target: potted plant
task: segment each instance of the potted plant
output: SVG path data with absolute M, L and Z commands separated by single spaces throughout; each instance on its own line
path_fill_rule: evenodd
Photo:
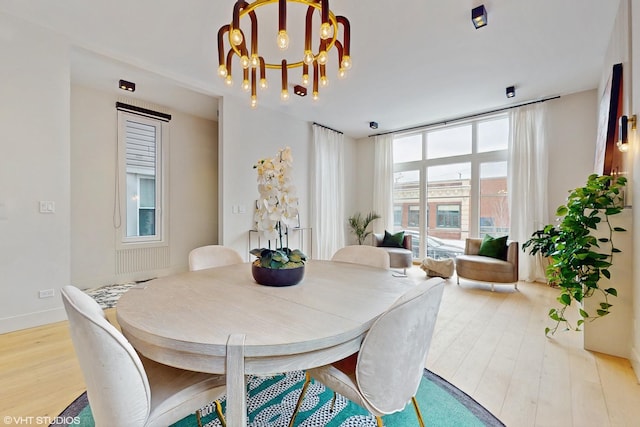
M 610 313 L 612 305 L 609 301 L 609 296 L 617 296 L 617 291 L 614 287 L 603 288 L 598 285 L 602 276 L 608 279 L 612 276 L 608 268 L 612 265 L 614 254 L 622 252 L 613 244 L 614 233 L 627 231 L 612 225 L 609 218 L 623 211 L 623 189 L 628 180 L 624 177 L 601 176 L 594 174 L 589 176 L 586 185 L 571 191 L 566 204 L 559 206 L 556 213 L 559 217 L 557 224 L 550 224 L 532 234 L 531 238 L 522 245 L 523 251 L 528 250 L 531 255 L 540 254 L 550 259 L 550 263 L 546 270 L 546 278 L 561 290 L 557 299 L 560 304 L 560 308 L 552 308 L 549 312 L 549 317 L 556 322 L 554 328 L 545 328 L 545 333 L 555 333 L 561 323 L 569 330 L 579 330 L 586 320 L 594 320 Z M 565 316 L 565 312 L 574 300 L 579 306 L 580 317 L 574 328 Z M 595 313 L 588 313 L 584 308 L 583 299 L 598 296 L 602 298 Z M 598 238 L 593 233 L 599 226 L 604 228 L 606 236 Z
M 362 245 L 367 237 L 371 234 L 371 231 L 366 231 L 371 222 L 381 217 L 376 213 L 371 211 L 366 217 L 362 217 L 361 213 L 357 212 L 357 213 L 348 218 L 348 223 L 351 228 L 351 232 L 356 235 L 359 245 Z
M 300 282 L 304 275 L 304 265 L 307 259 L 305 254 L 297 249 L 293 250 L 288 247 L 288 227 L 296 225 L 298 212 L 297 205 L 298 200 L 295 194 L 295 188 L 292 183 L 291 172 L 293 160 L 290 147 L 279 150 L 275 158 L 260 159 L 254 167 L 257 171 L 259 198 L 254 217 L 257 230 L 262 232 L 268 241 L 268 248 L 255 248 L 249 252 L 258 258 L 252 263 L 252 273 L 255 280 L 260 284 L 272 286 L 285 286 L 294 285 Z M 271 248 L 272 240 L 275 248 Z

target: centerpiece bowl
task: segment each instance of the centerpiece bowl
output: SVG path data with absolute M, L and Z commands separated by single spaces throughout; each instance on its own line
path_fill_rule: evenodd
M 261 265 L 252 262 L 252 274 L 254 279 L 258 284 L 277 287 L 292 286 L 301 282 L 304 276 L 305 269 L 304 265 L 294 268 L 285 268 L 275 269 L 259 266 Z

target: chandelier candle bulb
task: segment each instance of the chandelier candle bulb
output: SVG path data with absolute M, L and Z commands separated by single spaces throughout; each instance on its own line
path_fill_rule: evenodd
M 338 76 L 343 79 L 351 65 L 350 54 L 350 23 L 345 16 L 337 16 L 329 9 L 329 0 L 256 0 L 250 4 L 247 0 L 237 0 L 234 5 L 231 23 L 222 26 L 218 32 L 218 75 L 231 85 L 232 61 L 234 56 L 238 56 L 240 66 L 244 69 L 260 67 L 260 87 L 264 89 L 267 85 L 266 69 L 280 69 L 284 80 L 288 69 L 303 67 L 302 78 L 302 85 L 309 85 L 309 65 L 326 65 L 333 57 L 331 52 L 337 52 L 338 67 Z M 293 23 L 301 29 L 292 34 L 301 34 L 304 30 L 304 49 L 274 61 L 261 55 L 258 49 L 259 18 L 265 14 L 255 12 L 258 8 L 278 4 L 278 28 L 272 30 L 276 35 L 276 44 L 281 49 L 299 45 L 290 43 L 290 35 L 287 30 L 287 7 L 306 8 L 306 14 L 302 21 Z M 326 87 L 328 80 L 314 74 L 314 98 L 318 97 L 317 82 Z M 282 85 L 281 96 L 283 100 L 288 99 L 287 81 Z M 257 100 L 251 92 L 251 107 L 256 106 Z M 243 80 L 243 89 L 247 87 Z

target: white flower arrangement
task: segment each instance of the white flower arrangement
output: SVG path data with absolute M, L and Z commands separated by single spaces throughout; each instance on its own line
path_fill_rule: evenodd
M 276 240 L 276 250 L 262 248 L 253 250 L 250 252 L 258 257 L 263 267 L 279 268 L 294 267 L 293 263 L 304 263 L 306 256 L 298 250 L 292 251 L 287 248 L 288 244 L 283 241 L 283 237 L 288 238 L 288 227 L 293 227 L 297 225 L 298 209 L 298 199 L 295 194 L 297 190 L 293 184 L 291 172 L 293 161 L 290 146 L 279 150 L 277 155 L 273 158 L 260 159 L 254 166 L 257 171 L 257 177 L 259 197 L 254 217 L 257 230 L 262 232 L 271 246 L 271 240 Z

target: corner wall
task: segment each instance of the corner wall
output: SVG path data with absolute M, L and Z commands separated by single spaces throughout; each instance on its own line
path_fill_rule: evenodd
M 630 95 L 629 107 L 626 113 L 640 117 L 640 79 L 640 0 L 630 0 L 630 11 L 628 16 L 630 24 L 629 35 L 631 42 L 630 78 L 629 83 L 626 87 L 629 91 Z M 639 382 L 640 382 L 640 270 L 637 261 L 637 254 L 640 254 L 640 227 L 636 226 L 640 223 L 640 209 L 634 208 L 632 214 L 632 221 L 636 225 L 633 230 L 633 248 L 636 260 L 633 270 L 633 313 L 631 362 Z M 631 176 L 633 183 L 633 200 L 640 201 L 640 140 L 637 130 L 630 132 L 631 139 L 631 147 L 629 154 L 633 170 Z
M 69 48 L 65 40 L 42 29 L 0 13 L 0 77 L 0 92 L 2 100 L 0 104 L 0 127 L 2 133 L 0 147 L 0 333 L 65 319 L 64 312 L 56 289 L 70 282 L 70 205 L 69 144 L 70 126 L 69 99 L 70 95 Z M 39 201 L 54 201 L 55 213 L 39 213 Z M 38 290 L 55 289 L 57 297 L 42 299 L 38 298 Z
M 249 231 L 253 226 L 253 214 L 255 201 L 258 197 L 256 173 L 252 166 L 260 159 L 274 156 L 280 148 L 291 147 L 293 158 L 293 177 L 299 200 L 299 212 L 302 227 L 310 227 L 309 193 L 310 189 L 310 180 L 309 173 L 312 160 L 312 124 L 263 107 L 251 109 L 245 99 L 228 96 L 221 102 L 220 127 L 220 163 L 219 178 L 221 199 L 219 213 L 220 221 L 219 226 L 220 244 L 235 248 L 248 262 L 251 258 L 248 251 L 258 243 L 255 238 L 249 243 Z M 345 204 L 348 208 L 356 198 L 357 190 L 353 177 L 355 172 L 353 168 L 355 152 L 354 140 L 345 136 L 345 176 L 347 180 L 345 187 Z M 332 212 L 323 212 L 324 215 L 332 215 Z
M 217 243 L 217 163 L 217 122 L 170 110 L 172 118 L 168 126 L 168 199 L 169 263 L 162 268 L 116 273 L 116 242 L 119 237 L 114 224 L 123 220 L 114 209 L 116 174 L 117 115 L 114 102 L 126 100 L 109 93 L 73 84 L 71 91 L 71 283 L 82 289 L 131 280 L 142 280 L 188 269 L 188 252 L 198 246 Z

